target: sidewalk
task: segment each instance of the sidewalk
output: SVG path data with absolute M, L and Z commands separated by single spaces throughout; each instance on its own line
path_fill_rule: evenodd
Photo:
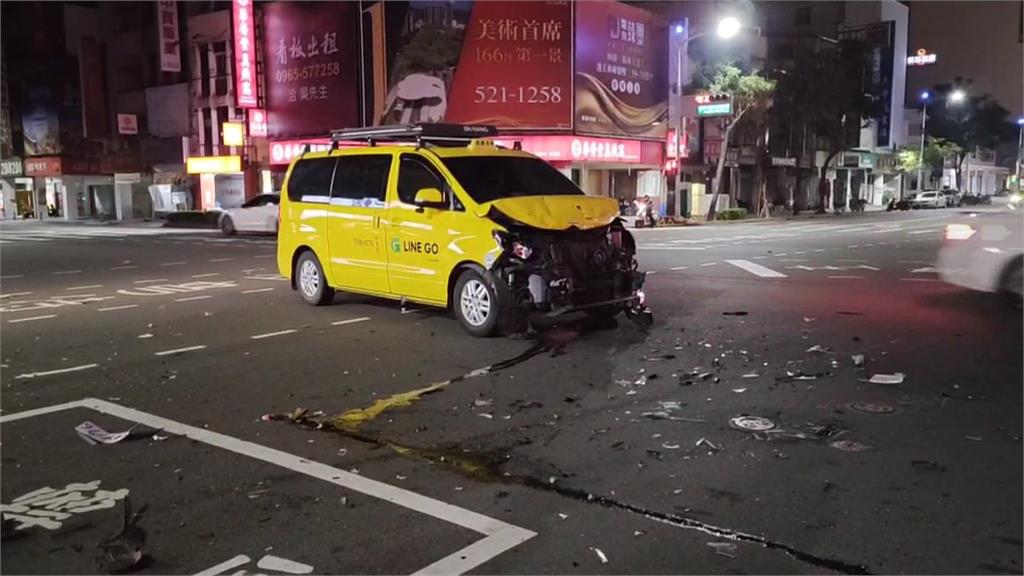
M 162 228 L 165 220 L 152 220 L 148 221 L 140 219 L 103 221 L 95 220 L 81 220 L 69 221 L 61 219 L 48 219 L 42 220 L 36 219 L 0 220 L 0 227 L 7 228 L 26 228 L 43 226 L 92 227 L 113 227 L 136 228 Z

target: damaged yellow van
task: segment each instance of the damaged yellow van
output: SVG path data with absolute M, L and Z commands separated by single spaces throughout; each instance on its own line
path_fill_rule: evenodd
M 279 270 L 305 301 L 316 306 L 330 302 L 338 290 L 450 308 L 467 331 L 477 336 L 526 331 L 530 312 L 541 311 L 553 316 L 574 310 L 608 318 L 623 311 L 645 324 L 651 320 L 643 301 L 644 274 L 637 270 L 635 241 L 619 220 L 618 202 L 609 198 L 585 196 L 568 178 L 544 161 L 519 149 L 500 148 L 487 138 L 496 134 L 492 126 L 422 124 L 418 125 L 341 130 L 332 134 L 333 141 L 365 145 L 303 154 L 290 165 L 281 196 L 277 259 Z

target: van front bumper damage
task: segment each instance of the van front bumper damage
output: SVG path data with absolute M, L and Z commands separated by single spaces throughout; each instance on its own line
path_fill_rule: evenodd
M 503 251 L 488 270 L 495 286 L 507 302 L 512 323 L 522 325 L 528 312 L 539 311 L 551 317 L 579 311 L 594 315 L 610 317 L 622 312 L 644 324 L 649 324 L 651 316 L 645 305 L 643 289 L 645 273 L 637 270 L 635 241 L 618 219 L 609 225 L 586 230 L 572 229 L 561 231 L 544 230 L 506 221 L 500 223 L 509 231 L 495 233 L 495 239 Z

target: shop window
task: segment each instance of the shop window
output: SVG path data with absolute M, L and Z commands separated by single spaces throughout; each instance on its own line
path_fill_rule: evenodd
M 315 201 L 319 200 L 326 203 L 330 193 L 336 162 L 336 158 L 321 158 L 317 159 L 302 160 L 296 163 L 287 182 L 287 190 L 289 199 L 293 201 Z
M 200 83 L 200 95 L 204 97 L 210 96 L 210 83 L 209 79 L 211 74 L 208 45 L 204 44 L 197 46 L 200 73 L 199 77 Z
M 221 96 L 227 95 L 228 91 L 228 82 L 230 73 L 230 69 L 227 58 L 227 46 L 226 42 L 216 42 L 212 44 L 213 69 L 214 79 L 214 96 Z
M 340 198 L 354 200 L 375 199 L 384 203 L 386 193 L 387 181 L 392 159 L 391 155 L 359 155 L 338 158 L 338 162 L 331 194 L 331 198 Z
M 446 187 L 444 178 L 432 167 L 419 157 L 403 153 L 401 157 L 398 185 L 398 195 L 401 202 L 410 205 L 414 204 L 415 195 L 421 188 L 436 188 L 446 194 Z

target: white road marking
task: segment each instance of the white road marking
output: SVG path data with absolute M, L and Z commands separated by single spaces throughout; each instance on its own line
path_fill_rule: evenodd
M 228 560 L 220 563 L 214 566 L 197 573 L 193 576 L 215 576 L 228 573 L 232 569 L 242 566 L 250 562 L 251 560 L 247 555 L 238 555 Z M 240 573 L 245 573 L 244 571 L 240 571 Z
M 0 280 L 11 279 L 23 278 L 23 274 L 15 274 L 13 275 L 4 275 L 0 276 Z
M 82 270 L 66 270 L 62 271 L 55 271 L 51 273 L 54 275 L 65 275 L 78 274 L 82 272 Z
M 187 261 L 176 261 L 172 262 L 169 262 L 161 263 L 160 266 L 175 266 L 184 265 L 188 263 Z
M 644 246 L 638 246 L 638 250 L 658 250 L 681 251 L 702 251 L 707 249 L 707 246 L 700 246 L 696 247 L 692 246 Z
M 306 574 L 310 573 L 314 570 L 313 566 L 271 555 L 266 555 L 259 560 L 257 564 L 257 568 L 278 572 L 282 572 L 292 574 Z
M 851 248 L 851 249 L 855 248 L 859 248 L 861 246 L 856 244 L 854 245 L 849 245 L 845 247 L 847 248 Z
M 843 262 L 866 262 L 869 260 L 863 259 L 856 259 L 840 258 L 836 261 Z
M 534 537 L 536 533 L 460 507 L 299 456 L 208 430 L 192 426 L 95 398 L 86 399 L 12 414 L 0 415 L 0 424 L 75 408 L 87 408 L 197 441 L 336 485 L 479 533 L 485 537 L 417 571 L 414 575 L 461 574 L 470 571 L 512 548 Z
M 825 249 L 814 249 L 813 252 L 821 252 L 825 251 Z
M 924 230 L 920 230 L 908 231 L 908 234 L 923 234 L 940 231 L 942 229 L 922 229 Z
M 217 276 L 221 274 L 219 273 L 206 273 L 204 274 L 198 274 L 190 276 L 193 278 L 203 278 Z
M 756 263 L 751 262 L 747 260 L 726 260 L 726 262 L 741 269 L 760 277 L 771 278 L 784 278 L 788 275 L 776 271 Z
M 701 267 L 704 267 L 717 265 L 717 262 L 708 262 L 700 264 Z
M 153 353 L 156 356 L 164 356 L 193 351 L 205 349 L 207 347 L 204 345 L 196 345 L 192 346 L 167 350 Z
M 881 269 L 877 267 L 872 266 L 863 264 L 860 264 L 856 267 L 860 269 L 865 269 L 875 271 L 880 271 Z
M 898 261 L 898 263 L 905 264 L 919 264 L 932 265 L 932 262 L 919 260 L 900 260 L 902 261 Z
M 803 258 L 787 258 L 785 259 L 780 259 L 780 262 L 805 262 L 809 261 L 809 259 Z
M 331 325 L 335 326 L 351 324 L 362 322 L 370 320 L 370 317 L 357 317 L 359 318 L 354 318 L 332 322 Z
M 908 277 L 906 278 L 900 278 L 901 281 L 928 282 L 941 282 L 941 279 L 929 278 L 912 278 Z
M 165 278 L 157 278 L 155 279 L 151 279 L 134 281 L 133 283 L 136 284 L 142 284 L 162 282 L 166 282 L 168 280 Z
M 804 254 L 808 251 L 795 251 L 794 254 L 799 255 Z
M 192 297 L 182 298 L 175 299 L 176 302 L 186 302 L 198 300 L 208 299 L 213 297 L 210 295 L 203 295 L 201 296 L 196 296 Z
M 285 330 L 267 333 L 255 335 L 250 336 L 251 339 L 256 340 L 289 334 L 299 332 L 295 329 L 289 329 Z
M 676 271 L 685 270 L 689 268 L 688 266 L 679 266 L 677 267 L 673 267 L 669 269 L 672 271 Z
M 933 267 L 929 266 L 925 267 L 917 268 L 910 270 L 911 273 L 937 273 L 937 269 Z
M 112 271 L 117 270 L 123 270 L 134 269 L 138 268 L 138 265 L 125 265 L 121 266 L 118 266 L 107 268 Z
M 276 254 L 266 254 L 262 255 L 255 255 L 254 258 L 272 258 L 276 257 Z
M 765 259 L 766 257 L 767 256 L 760 255 L 758 256 L 754 256 L 750 259 Z
M 0 298 L 12 298 L 29 295 L 34 293 L 31 291 L 22 291 L 24 292 L 19 292 L 4 294 L 0 294 Z
M 94 363 L 93 364 L 89 364 L 66 368 L 46 371 L 22 374 L 15 377 L 15 379 L 27 379 L 71 372 L 80 371 L 97 367 L 99 365 Z
M 101 308 L 98 309 L 99 312 L 112 311 L 118 310 L 127 309 L 138 307 L 138 304 L 130 304 L 128 305 L 124 305 L 111 307 Z
M 215 258 L 208 260 L 211 262 L 223 262 L 233 260 L 233 258 L 229 257 L 224 257 L 220 258 Z
M 826 277 L 829 279 L 863 279 L 863 276 L 849 275 L 830 275 Z
M 101 284 L 94 284 L 92 285 L 88 285 L 69 287 L 65 289 L 69 291 L 82 290 L 101 288 L 104 286 Z
M 30 317 L 8 320 L 8 323 L 18 323 L 38 320 L 54 318 L 58 316 L 54 314 L 49 315 L 45 315 Z
M 775 254 L 776 257 L 788 256 L 788 252 L 784 252 L 782 253 Z
M 242 293 L 244 294 L 258 293 L 272 291 L 275 289 L 273 287 L 270 287 L 266 288 L 255 289 L 243 290 Z

